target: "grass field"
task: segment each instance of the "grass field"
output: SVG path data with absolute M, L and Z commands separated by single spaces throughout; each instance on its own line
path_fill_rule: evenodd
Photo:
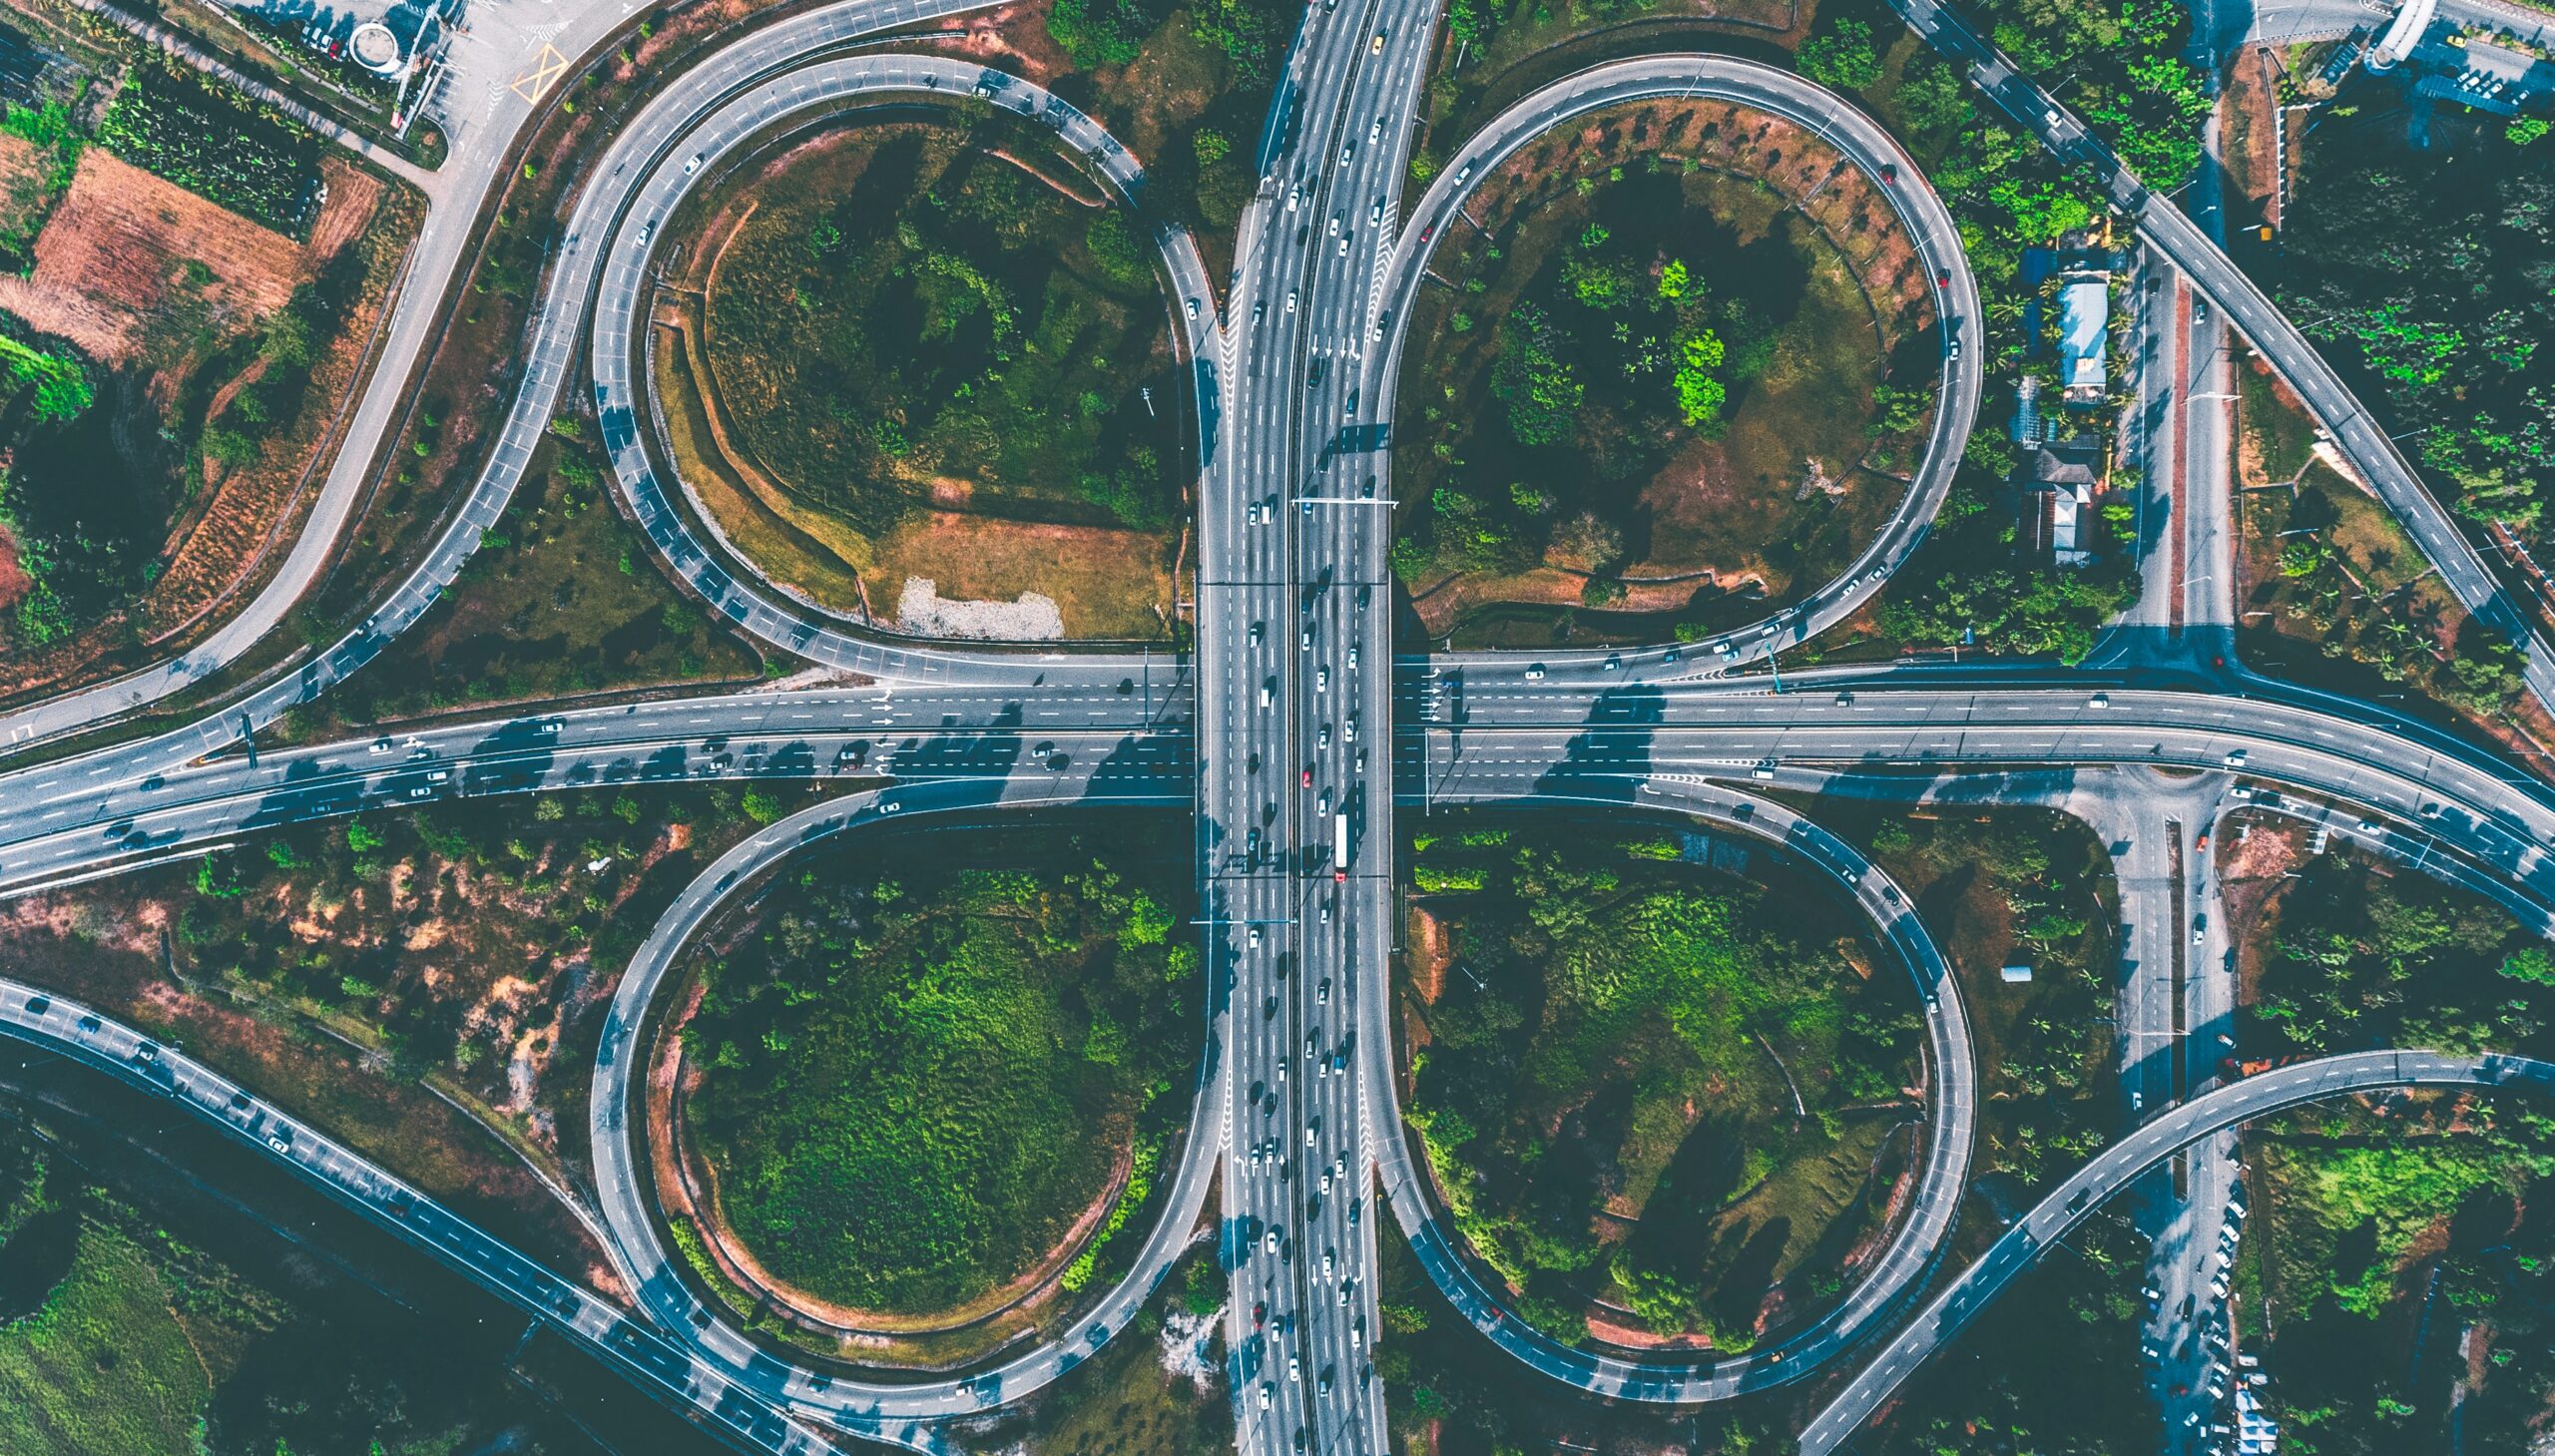
M 1706 1333 L 1718 1349 L 1745 1348 L 1757 1335 L 1761 1303 L 1795 1272 L 1812 1275 L 1791 1291 L 1793 1306 L 1834 1290 L 1833 1268 L 1852 1240 L 1837 1216 L 1858 1199 L 1888 1120 L 1847 1115 L 1848 1106 L 1893 1103 L 1912 1074 L 1916 1024 L 1912 989 L 1851 936 L 1830 940 L 1790 929 L 1828 918 L 1814 888 L 1785 883 L 1772 890 L 1679 859 L 1692 847 L 1673 833 L 1464 816 L 1432 824 L 1417 848 L 1424 912 L 1412 939 L 1410 1012 L 1425 1029 L 1411 1105 L 1445 1201 L 1475 1251 L 1521 1291 L 1521 1310 L 1548 1330 L 1576 1334 L 1588 1299 L 1626 1309 L 1655 1334 Z
M 775 1279 L 825 1302 L 889 1314 L 927 1313 L 970 1302 L 1038 1265 L 1113 1183 L 1113 1173 L 1132 1155 L 1140 1172 L 1187 1106 L 1173 1091 L 1195 1059 L 1196 950 L 1172 932 L 1187 896 L 1168 856 L 1114 853 L 1104 866 L 1080 834 L 1025 824 L 995 848 L 914 856 L 913 847 L 868 849 L 801 874 L 767 905 L 750 938 L 706 967 L 703 1002 L 681 1033 L 700 1084 L 683 1105 L 733 1236 Z
M 1664 639 L 1676 623 L 1758 612 L 1830 579 L 1875 532 L 1904 492 L 1894 472 L 1921 411 L 1884 430 L 1880 404 L 1890 340 L 1908 321 L 1893 288 L 1902 261 L 1886 210 L 1813 138 L 1757 138 L 1758 114 L 1725 107 L 1643 106 L 1593 117 L 1568 147 L 1530 148 L 1485 183 L 1485 233 L 1454 227 L 1435 265 L 1455 286 L 1428 292 L 1415 310 L 1396 465 L 1411 480 L 1393 560 L 1429 633 L 1520 646 L 1572 636 Z
M 198 1426 L 213 1387 L 207 1364 L 170 1306 L 170 1291 L 144 1252 L 112 1226 L 94 1225 L 84 1230 L 72 1270 L 38 1312 L 0 1329 L 0 1448 L 16 1456 L 96 1456 L 107 1451 L 137 1456 L 190 1456 L 199 1451 Z

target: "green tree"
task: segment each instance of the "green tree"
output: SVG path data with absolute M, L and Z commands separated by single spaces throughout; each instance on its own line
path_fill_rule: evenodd
M 1880 77 L 1879 61 L 1870 26 L 1857 18 L 1837 17 L 1802 44 L 1797 55 L 1801 72 L 1823 85 L 1842 90 L 1858 90 L 1873 85 Z

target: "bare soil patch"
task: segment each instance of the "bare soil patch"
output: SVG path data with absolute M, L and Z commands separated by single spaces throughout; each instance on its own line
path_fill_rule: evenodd
M 96 147 L 83 153 L 70 187 L 35 243 L 36 267 L 27 277 L 0 276 L 0 304 L 42 332 L 61 335 L 100 361 L 122 364 L 135 357 L 143 324 L 186 281 L 190 261 L 211 272 L 202 289 L 220 322 L 244 322 L 282 305 L 304 271 L 306 251 L 290 239 L 247 220 Z M 338 243 L 352 235 L 346 220 L 369 215 L 373 187 L 347 189 L 362 196 L 331 205 Z

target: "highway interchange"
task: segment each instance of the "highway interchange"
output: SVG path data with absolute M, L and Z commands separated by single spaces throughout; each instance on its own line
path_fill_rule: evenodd
M 1928 451 L 1899 513 L 1848 572 L 1789 611 L 1703 648 L 1525 656 L 1396 654 L 1391 635 L 1389 423 L 1402 334 L 1434 238 L 1498 161 L 1572 117 L 1646 98 L 1714 96 L 1789 116 L 1876 177 L 1931 272 L 1946 337 L 1977 316 L 1978 299 L 1948 215 L 1887 134 L 1840 100 L 1787 73 L 1725 57 L 1657 56 L 1595 68 L 1529 96 L 1464 143 L 1406 216 L 1400 191 L 1437 33 L 1435 9 L 1380 0 L 1308 9 L 1261 155 L 1263 181 L 1224 305 L 1185 232 L 1155 230 L 1176 329 L 1199 385 L 1201 549 L 1195 657 L 956 651 L 866 636 L 740 575 L 666 483 L 634 368 L 659 228 L 693 186 L 772 131 L 869 106 L 975 94 L 1049 128 L 1131 207 L 1144 207 L 1141 161 L 1036 86 L 964 61 L 850 48 L 883 29 L 972 6 L 844 0 L 748 33 L 656 94 L 614 136 L 567 227 L 493 458 L 454 520 L 358 632 L 190 728 L 0 775 L 0 892 L 15 893 L 194 852 L 283 821 L 474 795 L 711 777 L 845 778 L 857 784 L 739 844 L 682 894 L 620 983 L 592 1098 L 599 1202 L 637 1311 L 622 1312 L 459 1220 L 310 1128 L 280 1138 L 255 1093 L 35 987 L 0 986 L 0 1029 L 178 1097 L 757 1450 L 816 1451 L 826 1426 L 926 1450 L 945 1440 L 937 1422 L 1013 1400 L 1062 1375 L 1132 1318 L 1221 1189 L 1230 1365 L 1244 1450 L 1382 1452 L 1383 1390 L 1371 1377 L 1377 1190 L 1464 1317 L 1544 1374 L 1619 1398 L 1690 1404 L 1818 1372 L 1898 1316 L 1941 1256 L 1967 1175 L 1976 1073 L 1959 998 L 1928 935 L 1881 873 L 1808 819 L 1740 785 L 1881 793 L 1911 783 L 2013 784 L 2012 800 L 2084 803 L 2133 781 L 2276 787 L 2276 805 L 2555 924 L 2555 792 L 2485 752 L 2367 706 L 2323 702 L 2245 675 L 2216 695 L 2138 672 L 1831 670 L 1782 691 L 1727 669 L 1840 621 L 1916 548 L 1977 416 L 1979 351 L 1948 358 Z M 1194 1114 L 1178 1170 L 1130 1276 L 1000 1369 L 941 1381 L 855 1379 L 782 1361 L 700 1302 L 655 1234 L 627 1115 L 651 999 L 688 937 L 724 902 L 803 845 L 912 814 L 978 819 L 1066 802 L 1195 807 L 1211 990 Z M 1834 1313 L 1767 1353 L 1670 1366 L 1564 1348 L 1505 1313 L 1450 1240 L 1400 1124 L 1387 965 L 1396 938 L 1395 807 L 1533 800 L 1612 804 L 1744 838 L 1827 874 L 1928 992 L 1930 1128 L 1918 1194 L 1870 1272 Z M 364 665 L 430 608 L 504 510 L 536 439 L 568 387 L 592 388 L 621 493 L 674 574 L 753 636 L 867 686 L 720 696 L 451 724 L 341 743 L 249 750 L 235 741 Z M 2199 1091 L 2150 1082 L 2152 1121 L 2067 1182 L 1889 1342 L 1807 1429 L 1804 1450 L 1832 1450 L 2071 1219 L 2182 1146 L 2300 1099 L 2386 1085 L 2544 1082 L 2539 1065 L 2374 1053 Z M 2471 606 L 2534 641 L 2462 538 L 2329 368 L 2189 222 L 2111 164 L 2115 196 L 2150 240 L 2287 374 Z M 285 573 L 206 651 L 143 682 L 61 698 L 8 720 L 13 741 L 39 741 L 200 679 L 264 634 L 327 558 L 405 372 L 385 365 Z M 535 114 L 495 101 L 442 178 L 388 359 L 416 357 L 479 196 L 501 176 L 502 140 Z M 1903 0 L 1909 21 L 2063 157 L 2108 163 L 2098 144 L 1929 0 Z M 2180 940 L 2186 907 L 2155 896 L 2134 928 Z M 619 18 L 597 7 L 563 14 L 558 34 L 608 39 Z

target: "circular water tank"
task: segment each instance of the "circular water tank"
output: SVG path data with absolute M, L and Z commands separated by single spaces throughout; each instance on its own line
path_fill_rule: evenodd
M 398 40 L 387 27 L 377 22 L 367 22 L 356 27 L 349 36 L 348 53 L 357 64 L 378 75 L 393 76 L 400 71 L 404 63 Z

